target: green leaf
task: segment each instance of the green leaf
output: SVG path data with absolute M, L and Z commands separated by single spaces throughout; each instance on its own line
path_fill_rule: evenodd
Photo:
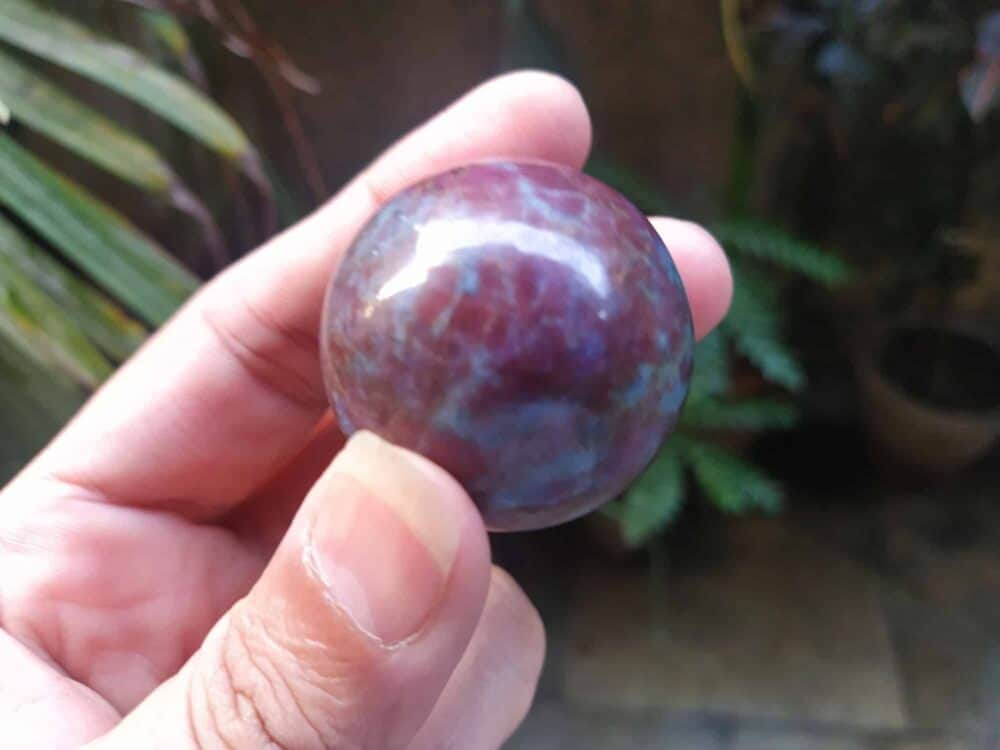
M 45 9 L 30 0 L 4 0 L 0 5 L 0 39 L 100 83 L 149 109 L 217 152 L 234 161 L 243 161 L 252 156 L 249 141 L 232 118 L 185 80 L 159 68 L 135 49 L 98 34 L 59 13 Z
M 769 429 L 786 429 L 792 427 L 798 419 L 798 410 L 793 404 L 779 400 L 763 398 L 729 402 L 710 397 L 690 399 L 685 407 L 681 420 L 682 426 L 689 428 L 757 431 Z
M 699 342 L 695 346 L 694 367 L 690 390 L 690 399 L 696 399 L 702 396 L 722 394 L 728 387 L 730 380 L 730 364 L 724 335 L 720 330 L 716 329 Z
M 20 121 L 70 150 L 122 179 L 152 192 L 165 193 L 174 181 L 171 169 L 147 143 L 122 129 L 109 119 L 71 96 L 7 54 L 0 52 L 0 96 L 7 101 L 14 116 Z
M 173 59 L 185 75 L 203 89 L 208 87 L 203 67 L 197 56 L 190 38 L 184 26 L 168 11 L 150 8 L 138 8 L 139 22 L 164 51 L 167 59 Z
M 0 215 L 0 255 L 26 275 L 58 305 L 100 349 L 119 362 L 128 358 L 145 339 L 146 332 L 139 324 L 127 317 L 123 311 L 106 297 L 82 281 L 79 277 L 21 234 L 16 227 Z
M 691 467 L 700 486 L 710 500 L 719 508 L 730 513 L 739 513 L 757 509 L 770 513 L 777 512 L 783 503 L 783 491 L 779 484 L 753 466 L 712 444 L 707 442 L 685 438 L 679 440 L 676 436 L 673 441 L 681 452 L 684 459 Z
M 6 256 L 0 253 L 0 328 L 4 329 L 8 339 L 20 345 L 25 354 L 37 359 L 43 364 L 61 369 L 75 381 L 87 388 L 95 388 L 112 373 L 112 367 L 71 318 L 66 315 L 39 286 L 12 261 Z
M 57 174 L 4 134 L 0 132 L 0 201 L 86 272 L 98 283 L 150 324 L 158 325 L 165 321 L 197 287 L 197 280 L 148 237 L 138 230 L 122 216 L 96 199 L 81 187 Z
M 0 95 L 5 95 L 19 121 L 87 160 L 128 182 L 157 195 L 194 220 L 200 229 L 207 247 L 218 256 L 224 243 L 217 225 L 208 209 L 176 176 L 154 148 L 138 137 L 122 129 L 98 112 L 83 104 L 15 59 L 0 52 Z
M 182 59 L 193 53 L 190 39 L 182 24 L 177 21 L 175 17 L 167 11 L 147 8 L 140 8 L 138 15 L 145 27 L 150 30 L 161 43 L 178 59 Z
M 794 391 L 800 391 L 805 385 L 805 373 L 791 351 L 784 342 L 775 285 L 764 275 L 752 272 L 737 263 L 733 263 L 734 293 L 731 308 L 721 328 L 730 336 L 736 348 L 750 361 L 759 368 L 766 379 Z
M 190 38 L 184 26 L 168 11 L 152 8 L 137 8 L 137 17 L 140 23 L 149 34 L 170 57 L 177 61 L 178 65 L 183 69 L 197 81 L 201 80 L 201 67 L 198 61 Z
M 849 278 L 849 270 L 846 264 L 838 257 L 796 237 L 775 225 L 752 219 L 733 219 L 713 224 L 710 229 L 719 242 L 733 250 L 755 258 L 773 263 L 783 269 L 797 273 L 823 285 L 831 287 L 844 283 Z
M 669 443 L 639 478 L 626 492 L 621 502 L 618 517 L 626 543 L 631 546 L 640 546 L 665 528 L 675 518 L 684 501 L 684 471 L 678 452 Z

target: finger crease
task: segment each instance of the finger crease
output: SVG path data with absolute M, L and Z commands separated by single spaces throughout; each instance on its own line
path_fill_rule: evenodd
M 315 357 L 318 350 L 318 344 L 315 332 L 308 332 L 302 329 L 284 324 L 279 320 L 245 298 L 242 303 L 247 313 L 263 328 L 274 331 L 283 339 L 308 356 Z
M 282 357 L 275 356 L 260 346 L 254 346 L 230 327 L 222 324 L 207 309 L 203 309 L 201 315 L 207 327 L 224 351 L 256 382 L 266 389 L 278 394 L 297 407 L 310 412 L 326 407 L 325 395 L 317 392 L 315 386 L 305 377 L 288 366 Z M 248 312 L 267 329 L 298 348 L 296 337 L 289 338 L 286 332 L 268 323 L 266 319 L 254 313 Z M 247 306 L 248 311 L 253 309 Z
M 233 698 L 234 715 L 249 722 L 251 731 L 258 733 L 259 738 L 268 750 L 282 750 L 286 747 L 273 734 L 257 705 L 258 699 L 252 692 L 238 685 L 230 661 L 232 652 L 231 648 L 225 650 L 221 662 L 221 667 Z M 247 660 L 251 669 L 256 672 L 270 691 L 274 694 L 272 679 L 261 667 L 255 659 L 251 648 L 237 628 L 230 626 L 229 639 L 235 639 L 242 654 Z
M 251 649 L 247 648 L 247 657 L 254 668 L 267 679 L 269 677 L 279 683 L 295 707 L 297 714 L 314 733 L 317 742 L 321 747 L 323 734 L 308 714 L 296 691 L 280 669 L 272 669 L 273 675 L 267 675 L 257 661 Z M 274 638 L 266 635 L 266 629 L 264 633 L 274 649 L 283 650 Z

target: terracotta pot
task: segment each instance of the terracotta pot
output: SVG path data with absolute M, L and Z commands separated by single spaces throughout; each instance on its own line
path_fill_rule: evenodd
M 915 477 L 931 477 L 952 474 L 973 464 L 989 452 L 1000 434 L 1000 408 L 988 406 L 978 410 L 963 410 L 943 408 L 913 397 L 885 375 L 879 364 L 879 358 L 890 336 L 905 326 L 935 329 L 945 333 L 960 333 L 988 346 L 995 354 L 995 363 L 990 363 L 1000 378 L 1000 348 L 972 326 L 957 323 L 929 324 L 910 321 L 900 321 L 894 324 L 878 327 L 856 350 L 856 367 L 862 394 L 864 418 L 872 447 L 881 467 L 892 473 L 908 473 Z

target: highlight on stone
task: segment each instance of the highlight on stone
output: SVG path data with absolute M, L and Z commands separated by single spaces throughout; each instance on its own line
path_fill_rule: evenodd
M 473 497 L 490 529 L 501 531 L 535 529 L 568 521 L 614 498 L 641 473 L 675 425 L 688 391 L 692 369 L 693 333 L 690 310 L 679 275 L 665 246 L 644 215 L 618 192 L 579 171 L 548 163 L 495 161 L 462 166 L 413 185 L 390 200 L 359 234 L 329 284 L 321 333 L 323 371 L 330 401 L 345 435 L 364 428 L 433 460 L 454 475 Z

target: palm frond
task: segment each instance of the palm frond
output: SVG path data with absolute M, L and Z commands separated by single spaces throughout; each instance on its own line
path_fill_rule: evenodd
M 4 133 L 0 132 L 0 203 L 19 216 L 38 233 L 89 274 L 95 281 L 122 301 L 147 322 L 155 325 L 164 322 L 197 287 L 197 280 L 148 237 L 135 228 L 130 222 L 84 189 L 53 171 Z
M 104 201 L 39 158 L 29 148 L 35 141 L 20 136 L 34 134 L 195 219 L 215 260 L 223 258 L 221 233 L 206 205 L 185 186 L 161 151 L 139 133 L 130 131 L 81 100 L 69 86 L 55 82 L 38 62 L 55 65 L 139 104 L 239 168 L 259 187 L 268 213 L 273 210 L 270 187 L 256 151 L 235 121 L 196 86 L 166 68 L 180 69 L 202 84 L 200 69 L 183 26 L 163 10 L 136 12 L 147 40 L 172 62 L 161 68 L 150 56 L 73 20 L 76 9 L 30 0 L 1 0 L 0 5 L 0 127 L 14 120 L 18 129 L 0 129 L 0 421 L 16 440 L 0 442 L 0 482 L 41 446 L 99 384 L 147 338 L 147 328 L 162 324 L 198 286 L 198 279 L 174 259 L 159 244 Z
M 208 248 L 218 257 L 222 243 L 220 230 L 203 202 L 182 182 L 152 145 L 88 106 L 11 56 L 0 50 L 0 96 L 5 96 L 14 119 L 109 173 L 156 196 L 192 218 L 201 230 Z
M 4 328 L 0 327 L 0 411 L 5 436 L 17 438 L 0 440 L 0 486 L 23 465 L 79 407 L 86 393 L 61 372 L 41 365 L 36 359 L 25 356 L 20 346 L 9 341 Z
M 168 12 L 159 9 L 143 8 L 137 13 L 140 23 L 158 43 L 159 47 L 165 50 L 167 58 L 175 62 L 185 75 L 203 89 L 206 84 L 205 73 L 199 60 L 195 53 L 190 37 L 182 24 Z
M 83 103 L 9 55 L 0 50 L 0 96 L 4 97 L 14 118 L 80 156 L 131 184 L 154 193 L 166 193 L 174 179 L 172 170 L 150 145 Z
M 0 254 L 44 291 L 63 312 L 66 317 L 74 322 L 100 350 L 118 363 L 130 356 L 146 338 L 146 330 L 126 315 L 118 305 L 86 283 L 76 274 L 30 240 L 0 213 Z
M 44 8 L 30 0 L 5 0 L 0 5 L 0 40 L 93 80 L 147 108 L 215 151 L 234 162 L 242 163 L 252 158 L 252 149 L 246 136 L 232 118 L 186 81 L 160 68 L 137 50 L 101 35 L 58 13 Z
M 0 325 L 9 341 L 19 347 L 25 356 L 35 358 L 43 365 L 60 369 L 85 388 L 96 388 L 111 372 L 111 365 L 77 325 L 65 314 L 39 286 L 12 261 L 0 253 Z

